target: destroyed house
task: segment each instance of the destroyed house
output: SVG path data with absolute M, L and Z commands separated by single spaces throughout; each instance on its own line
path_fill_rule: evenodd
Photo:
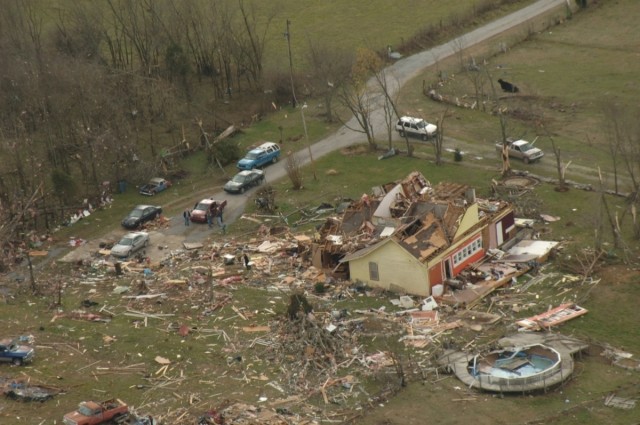
M 360 249 L 349 251 L 339 262 L 348 265 L 348 274 L 350 279 L 364 282 L 371 286 L 399 292 L 425 296 L 432 294 L 432 288 L 456 277 L 460 272 L 482 259 L 487 250 L 497 248 L 514 237 L 516 232 L 514 214 L 511 205 L 505 202 L 477 199 L 473 189 L 465 185 L 450 183 L 441 183 L 433 187 L 418 173 L 413 173 L 385 193 L 380 200 L 369 224 L 371 231 L 370 243 Z

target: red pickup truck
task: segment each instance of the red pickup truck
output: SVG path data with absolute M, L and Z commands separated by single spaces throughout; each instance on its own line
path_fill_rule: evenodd
M 64 425 L 96 425 L 111 422 L 118 424 L 125 423 L 129 418 L 129 406 L 119 399 L 112 399 L 103 402 L 87 401 L 81 403 L 76 411 L 70 412 L 64 415 Z

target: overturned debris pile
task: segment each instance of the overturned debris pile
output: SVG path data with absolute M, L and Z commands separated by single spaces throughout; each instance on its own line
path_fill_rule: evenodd
M 294 366 L 289 369 L 288 375 L 283 381 L 289 383 L 295 390 L 308 389 L 311 380 L 315 381 L 336 375 L 338 364 L 347 358 L 345 352 L 347 345 L 338 335 L 329 331 L 315 317 L 305 297 L 297 294 L 291 296 L 291 301 L 286 319 L 278 321 L 278 344 L 275 348 L 277 358 L 289 358 L 289 364 Z
M 16 380 L 0 378 L 0 391 L 7 397 L 16 401 L 31 402 L 44 402 L 53 398 L 54 396 L 63 392 L 60 388 L 47 385 L 40 385 L 32 384 L 29 380 L 21 379 Z

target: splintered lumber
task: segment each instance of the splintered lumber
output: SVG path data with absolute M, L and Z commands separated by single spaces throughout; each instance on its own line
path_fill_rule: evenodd
M 48 251 L 36 250 L 31 250 L 33 251 L 29 251 L 29 256 L 33 257 L 36 256 L 46 256 L 48 255 Z
M 249 327 L 242 327 L 242 330 L 245 332 L 266 332 L 270 331 L 270 327 L 268 326 L 253 326 Z
M 145 294 L 141 295 L 125 296 L 123 298 L 140 300 L 141 299 L 151 299 L 166 296 L 166 293 L 161 293 L 157 294 Z
M 232 306 L 232 310 L 240 317 L 244 320 L 247 320 L 247 317 L 243 314 L 242 313 L 236 306 Z
M 567 321 L 585 314 L 589 311 L 573 303 L 565 303 L 544 313 L 517 321 L 516 324 L 524 329 L 537 330 L 547 329 L 553 326 L 556 326 Z
M 126 316 L 133 317 L 142 318 L 146 320 L 148 318 L 153 318 L 163 320 L 167 320 L 164 318 L 174 316 L 174 314 L 162 314 L 160 313 L 156 314 L 146 313 L 138 311 L 128 309 L 124 314 Z
M 188 279 L 170 279 L 163 282 L 166 284 L 171 284 L 184 285 L 188 284 Z
M 154 360 L 159 364 L 163 365 L 167 365 L 171 364 L 171 361 L 168 359 L 160 356 L 156 356 Z
M 614 394 L 610 394 L 604 401 L 605 406 L 618 408 L 625 409 L 633 409 L 636 405 L 636 400 L 631 398 L 627 398 L 619 397 Z

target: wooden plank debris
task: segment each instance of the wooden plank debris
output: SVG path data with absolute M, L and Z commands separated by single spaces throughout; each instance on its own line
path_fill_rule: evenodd
M 266 332 L 270 331 L 270 327 L 268 326 L 253 326 L 249 327 L 242 327 L 242 330 L 245 332 Z
M 30 251 L 29 252 L 29 256 L 33 257 L 42 256 L 46 256 L 48 255 L 48 251 L 42 250 L 32 250 Z
M 516 324 L 522 328 L 529 330 L 543 330 L 560 324 L 585 314 L 589 311 L 573 303 L 566 303 L 551 309 L 544 313 L 517 321 Z
M 635 408 L 636 400 L 631 398 L 627 398 L 619 397 L 612 393 L 606 397 L 605 402 L 604 401 L 605 406 L 618 408 L 627 410 Z

